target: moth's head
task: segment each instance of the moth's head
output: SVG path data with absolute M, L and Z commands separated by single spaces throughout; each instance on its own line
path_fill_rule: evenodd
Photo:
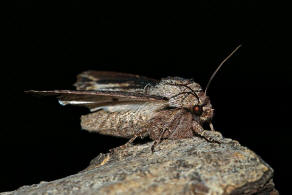
M 209 97 L 203 92 L 205 91 L 201 91 L 195 92 L 197 91 L 193 91 L 191 92 L 181 92 L 181 95 L 178 95 L 176 99 L 176 103 L 178 103 L 176 106 L 187 110 L 192 113 L 193 117 L 193 119 L 202 124 L 202 123 L 210 121 L 212 119 L 214 112 L 214 108 L 213 110 Z
M 192 107 L 189 107 L 189 109 L 193 115 L 193 118 L 200 123 L 203 123 L 211 120 L 213 116 L 214 112 L 214 109 L 213 109 L 208 96 L 206 96 L 205 92 L 201 91 L 202 92 L 197 93 L 198 98 L 199 96 L 199 101 L 196 101 L 196 104 L 192 105 Z
M 200 123 L 203 123 L 212 119 L 214 111 L 210 102 L 210 100 L 199 84 L 190 79 L 184 79 L 177 77 L 168 77 L 163 84 L 164 88 L 159 90 L 165 91 L 163 95 L 169 97 L 169 106 L 179 108 L 185 109 L 192 113 L 194 120 Z

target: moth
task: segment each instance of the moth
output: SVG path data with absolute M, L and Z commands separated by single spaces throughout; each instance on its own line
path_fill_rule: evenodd
M 214 112 L 214 110 L 206 93 L 209 85 L 216 73 L 224 63 L 241 46 L 238 46 L 229 56 L 222 61 L 211 77 L 204 91 L 199 84 L 190 79 L 186 79 L 178 77 L 169 77 L 158 80 L 137 75 L 125 73 L 102 71 L 87 71 L 83 72 L 77 76 L 77 81 L 74 85 L 77 90 L 58 90 L 42 91 L 30 90 L 25 92 L 42 95 L 52 95 L 57 97 L 61 105 L 75 105 L 88 107 L 91 113 L 81 116 L 81 125 L 82 129 L 106 135 L 129 138 L 129 141 L 121 147 L 126 147 L 138 137 L 142 138 L 149 136 L 154 142 L 151 148 L 153 153 L 154 147 L 164 139 L 175 139 L 190 138 L 196 135 L 202 137 L 211 142 L 214 142 L 214 138 L 207 133 L 203 127 L 204 123 L 209 124 L 211 131 L 215 131 L 211 122 Z

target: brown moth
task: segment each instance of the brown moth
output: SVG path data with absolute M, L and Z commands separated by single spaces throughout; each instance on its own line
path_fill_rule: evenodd
M 85 71 L 77 76 L 77 81 L 74 85 L 77 90 L 62 90 L 40 91 L 31 90 L 25 92 L 43 95 L 56 95 L 61 105 L 76 105 L 88 107 L 92 113 L 81 116 L 81 128 L 93 132 L 97 132 L 101 134 L 122 137 L 130 139 L 123 147 L 133 142 L 138 137 L 142 137 L 149 136 L 154 142 L 151 148 L 154 152 L 154 147 L 161 142 L 162 139 L 175 139 L 190 138 L 196 135 L 200 136 L 211 142 L 216 142 L 216 139 L 206 132 L 201 125 L 208 123 L 212 131 L 214 130 L 211 122 L 214 112 L 206 91 L 211 81 L 216 73 L 223 64 L 240 46 L 238 46 L 218 67 L 211 77 L 204 92 L 199 84 L 190 79 L 186 79 L 178 77 L 169 77 L 158 80 L 131 74 L 102 71 Z

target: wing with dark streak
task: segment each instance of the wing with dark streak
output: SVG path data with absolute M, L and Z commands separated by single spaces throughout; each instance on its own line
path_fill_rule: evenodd
M 154 79 L 149 78 L 142 76 L 132 74 L 115 72 L 103 71 L 86 71 L 84 72 L 83 72 L 77 76 L 77 81 L 74 85 L 77 89 L 78 90 L 96 90 L 115 91 L 136 92 L 143 93 L 145 86 L 150 85 L 155 85 L 158 81 Z
M 148 95 L 139 93 L 120 91 L 97 91 L 75 90 L 60 90 L 42 91 L 30 90 L 24 92 L 37 95 L 48 96 L 56 96 L 58 99 L 60 104 L 65 105 L 69 104 L 74 105 L 78 105 L 87 107 L 91 109 L 98 107 L 107 106 L 121 105 L 130 104 L 138 104 L 144 102 L 155 102 L 163 104 L 166 104 L 167 100 L 166 98 L 159 96 Z

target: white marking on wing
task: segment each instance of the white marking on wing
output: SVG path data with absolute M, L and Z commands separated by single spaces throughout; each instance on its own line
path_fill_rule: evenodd
M 96 103 L 92 101 L 66 101 L 58 100 L 59 104 L 63 106 L 68 105 L 68 104 L 75 105 L 87 104 Z
M 142 104 L 145 104 L 143 103 L 139 103 L 135 104 L 124 104 L 118 105 L 106 106 L 102 106 L 90 109 L 91 113 L 92 112 L 102 109 L 106 111 L 113 112 L 123 111 L 128 110 L 135 110 L 139 109 L 139 106 L 140 108 Z

